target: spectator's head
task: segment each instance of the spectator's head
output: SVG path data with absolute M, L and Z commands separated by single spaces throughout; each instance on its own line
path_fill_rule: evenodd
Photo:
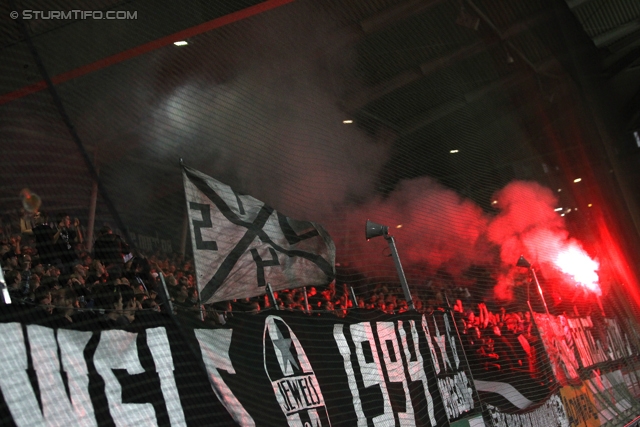
M 43 276 L 45 273 L 45 265 L 41 263 L 41 262 L 38 257 L 36 259 L 32 261 L 32 273 L 39 274 L 37 275 Z
M 30 270 L 31 268 L 32 259 L 30 255 L 29 255 L 24 254 L 20 259 L 20 267 L 23 271 Z
M 188 287 L 189 286 L 189 282 L 187 277 L 183 276 L 179 278 L 178 282 L 178 286 L 184 286 Z
M 252 313 L 256 313 L 260 312 L 260 304 L 257 302 L 252 302 L 250 305 L 250 312 Z
M 35 289 L 34 294 L 34 299 L 36 304 L 41 305 L 50 305 L 52 301 L 51 292 L 49 288 L 45 286 L 40 286 Z
M 34 221 L 36 225 L 46 224 L 47 220 L 47 214 L 43 211 L 38 211 L 33 214 Z
M 141 305 L 143 310 L 155 311 L 158 312 L 160 311 L 160 307 L 156 302 L 155 300 L 151 299 L 146 299 L 142 301 Z
M 29 286 L 30 292 L 34 292 L 38 287 L 40 287 L 41 280 L 39 275 L 37 274 L 32 274 L 29 279 Z
M 56 224 L 60 227 L 69 228 L 71 225 L 71 221 L 69 216 L 66 212 L 62 212 L 57 215 L 56 220 Z
M 53 265 L 50 265 L 47 270 L 48 275 L 57 279 L 60 275 L 61 273 L 60 269 Z
M 127 317 L 131 321 L 133 321 L 137 305 L 136 303 L 135 294 L 133 290 L 130 286 L 124 285 L 118 285 L 117 290 L 121 295 L 122 304 L 123 310 L 123 315 Z
M 5 278 L 6 284 L 9 289 L 17 289 L 21 286 L 20 285 L 22 279 L 21 274 L 18 270 L 11 270 L 6 273 Z
M 83 279 L 86 278 L 87 274 L 87 269 L 81 264 L 76 264 L 75 266 L 74 264 L 73 270 L 74 274 L 75 274 L 83 278 Z
M 105 235 L 112 234 L 112 231 L 110 227 L 105 225 L 100 229 L 99 234 L 100 236 Z
M 77 296 L 73 289 L 69 288 L 64 288 L 57 291 L 53 297 L 53 303 L 57 310 L 65 311 L 68 314 L 70 314 L 75 306 L 77 300 Z
M 177 283 L 175 277 L 173 274 L 167 274 L 165 277 L 165 282 L 169 288 L 174 287 L 178 284 Z
M 113 312 L 117 314 L 122 314 L 122 296 L 119 291 L 115 286 L 101 284 L 94 286 L 93 291 L 94 298 L 94 304 L 96 308 L 102 309 L 109 313 Z
M 84 287 L 85 281 L 84 283 L 84 278 L 76 274 L 71 274 L 69 277 L 69 285 L 74 288 L 83 287 Z
M 18 259 L 17 255 L 13 249 L 9 250 L 3 254 L 2 259 L 3 265 L 5 269 L 9 269 L 13 270 L 18 268 Z
M 198 293 L 196 288 L 195 287 L 191 287 L 187 289 L 188 300 L 194 303 L 197 303 L 198 301 Z
M 81 258 L 82 260 L 82 265 L 86 268 L 88 269 L 91 265 L 92 263 L 92 259 L 90 255 L 86 254 Z
M 106 273 L 106 270 L 103 265 L 101 261 L 97 260 L 93 260 L 93 261 L 89 270 L 89 274 L 91 275 L 95 275 L 96 277 L 100 277 Z

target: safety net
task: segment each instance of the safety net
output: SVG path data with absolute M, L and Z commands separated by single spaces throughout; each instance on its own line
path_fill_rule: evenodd
M 243 0 L 164 2 L 145 0 L 54 1 L 12 0 L 0 4 L 0 88 L 2 295 L 0 307 L 0 424 L 20 426 L 230 425 L 253 426 L 623 426 L 640 416 L 639 211 L 633 166 L 626 158 L 635 154 L 633 134 L 622 128 L 602 86 L 590 23 L 640 14 L 634 1 L 478 0 Z

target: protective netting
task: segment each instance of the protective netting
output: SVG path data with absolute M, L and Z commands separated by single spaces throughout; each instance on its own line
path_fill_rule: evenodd
M 506 2 L 500 0 L 187 2 L 106 1 L 87 3 L 65 0 L 54 2 L 14 1 L 1 5 L 0 136 L 2 141 L 0 203 L 4 290 L 0 330 L 1 425 L 288 425 L 292 426 L 491 425 L 624 425 L 640 413 L 640 361 L 637 209 L 632 180 L 617 154 L 617 123 L 602 106 L 593 68 L 595 50 L 565 3 L 550 0 Z M 221 182 L 221 187 L 192 178 L 201 173 Z M 242 296 L 229 301 L 214 297 L 224 291 Z M 407 287 L 394 262 L 400 260 Z M 272 299 L 265 284 L 275 287 Z

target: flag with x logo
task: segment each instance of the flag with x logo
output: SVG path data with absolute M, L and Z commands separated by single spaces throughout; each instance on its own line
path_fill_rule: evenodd
M 335 277 L 335 245 L 324 228 L 316 223 L 289 218 L 251 196 L 238 194 L 230 187 L 194 169 L 183 166 L 183 176 L 198 288 L 202 304 L 257 296 L 265 293 L 267 282 L 275 290 L 307 286 L 319 286 L 329 284 Z

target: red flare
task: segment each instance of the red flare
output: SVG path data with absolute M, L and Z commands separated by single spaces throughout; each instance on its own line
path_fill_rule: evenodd
M 602 294 L 599 284 L 599 277 L 597 273 L 599 266 L 598 262 L 590 258 L 584 250 L 574 243 L 559 252 L 554 263 L 562 272 L 573 277 L 576 284 L 596 293 L 598 295 Z

